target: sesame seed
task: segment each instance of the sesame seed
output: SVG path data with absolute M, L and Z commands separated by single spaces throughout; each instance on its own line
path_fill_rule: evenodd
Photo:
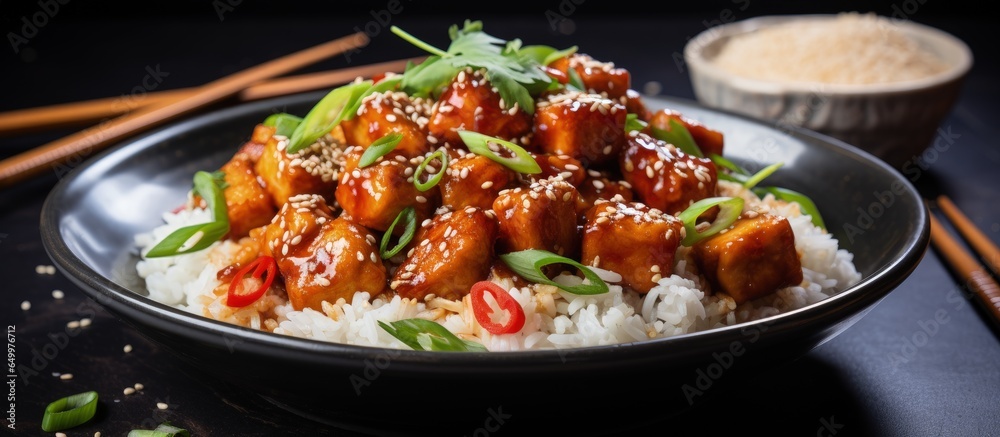
M 52 291 L 52 297 L 56 299 L 63 299 L 65 295 L 63 291 L 57 289 Z
M 370 258 L 373 263 L 377 262 L 378 260 L 378 259 L 375 253 L 373 252 L 371 253 L 370 254 Z
M 530 208 L 530 199 L 525 198 L 522 202 L 522 206 L 525 208 Z
M 62 380 L 69 380 L 73 379 L 73 375 L 70 373 L 65 373 L 67 374 L 62 374 L 58 377 Z
M 66 433 L 58 432 L 55 435 L 55 437 L 67 437 Z
M 78 321 L 71 321 L 67 323 L 67 328 L 72 329 L 76 329 L 80 327 L 80 322 Z
M 49 275 L 54 275 L 56 270 L 55 271 L 55 267 L 50 265 L 46 265 L 48 266 L 45 266 L 45 273 Z
M 296 236 L 292 238 L 290 242 L 292 245 L 296 245 L 300 243 L 302 239 L 302 236 L 300 235 L 296 235 Z
M 482 184 L 481 183 L 481 188 L 484 189 L 488 189 L 492 187 L 493 186 L 493 182 L 491 181 L 487 181 Z
M 156 404 L 157 408 L 161 410 L 165 410 L 168 408 L 168 404 L 161 402 L 160 402 Z
M 325 287 L 329 286 L 331 284 L 330 280 L 324 277 L 317 277 L 316 281 L 322 286 Z
M 123 390 L 123 394 L 126 395 L 130 395 L 135 393 L 136 391 L 135 389 L 131 387 L 128 387 Z
M 39 274 L 45 274 L 46 272 L 45 266 L 41 265 L 37 265 L 35 269 L 36 273 Z
M 93 437 L 101 437 L 101 432 L 95 432 Z
M 365 260 L 365 256 L 364 255 L 361 251 L 357 251 L 356 254 L 357 259 L 362 262 Z
M 80 320 L 80 325 L 81 327 L 85 327 L 89 326 L 92 322 L 93 321 L 89 318 L 85 318 Z
M 135 385 L 134 383 L 134 389 L 138 391 L 138 390 L 142 390 L 144 389 L 144 385 L 140 383 L 136 383 Z
M 605 188 L 605 184 L 600 180 L 593 180 L 593 186 L 599 190 Z
M 385 116 L 385 119 L 390 122 L 396 122 L 397 118 L 394 114 L 389 114 Z
M 288 245 L 287 243 L 282 245 L 282 249 L 281 252 L 283 256 L 287 255 L 288 251 Z
M 447 247 L 447 243 L 443 241 L 439 244 L 438 248 L 441 252 L 445 251 Z
M 655 175 L 652 167 L 648 166 L 647 166 L 645 171 L 648 178 L 652 179 Z
M 609 221 L 608 217 L 604 216 L 600 217 L 598 217 L 595 221 L 595 223 L 599 224 L 604 223 Z
M 133 350 L 133 346 L 129 344 L 126 344 L 123 348 L 123 352 L 125 353 L 129 353 Z
M 662 279 L 662 275 L 658 273 L 656 274 L 654 274 L 651 279 L 653 283 L 654 282 L 658 282 Z
M 653 265 L 650 269 L 650 271 L 656 273 L 660 272 L 660 266 L 658 265 Z
M 426 197 L 422 196 L 416 196 L 415 200 L 419 203 L 426 203 L 427 201 Z
M 31 303 L 28 301 L 23 301 L 20 306 L 21 309 L 25 311 L 29 310 L 31 307 Z

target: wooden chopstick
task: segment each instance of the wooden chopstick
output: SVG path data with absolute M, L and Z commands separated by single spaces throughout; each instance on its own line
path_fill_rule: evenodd
M 54 166 L 74 157 L 82 159 L 118 140 L 164 123 L 175 118 L 232 96 L 254 83 L 279 76 L 368 43 L 368 37 L 363 33 L 359 32 L 288 55 L 219 79 L 197 88 L 197 92 L 181 100 L 147 106 L 89 129 L 66 136 L 37 148 L 0 161 L 0 187 L 7 187 L 40 173 L 50 166 Z
M 952 223 L 962 236 L 973 248 L 992 271 L 996 275 L 1000 276 L 1000 249 L 980 230 L 973 223 L 965 214 L 961 212 L 947 196 L 942 195 L 937 198 L 937 204 L 951 223 Z
M 951 235 L 932 214 L 929 214 L 931 226 L 930 231 L 931 242 L 941 253 L 945 260 L 962 279 L 967 286 L 974 292 L 992 317 L 994 322 L 1000 325 L 1000 286 L 984 266 L 974 259 Z
M 121 97 L 104 98 L 9 111 L 0 113 L 0 136 L 21 134 L 49 129 L 81 126 L 97 122 L 107 118 L 117 116 L 142 107 L 172 102 L 189 97 L 198 92 L 198 88 L 184 88 L 179 89 L 146 93 L 138 102 L 130 103 Z M 408 62 L 420 63 L 425 57 L 416 57 L 341 69 L 266 80 L 243 89 L 236 96 L 236 100 L 244 102 L 321 89 L 344 84 L 358 77 L 367 77 L 386 72 L 403 72 Z

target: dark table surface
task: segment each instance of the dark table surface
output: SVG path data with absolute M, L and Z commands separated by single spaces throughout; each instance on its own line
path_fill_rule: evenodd
M 769 370 L 739 383 L 735 390 L 649 429 L 661 435 L 666 428 L 689 434 L 760 431 L 784 435 L 1000 435 L 1000 347 L 997 330 L 974 304 L 938 255 L 930 248 L 914 273 L 858 323 L 796 361 Z M 325 428 L 291 414 L 238 387 L 212 382 L 101 309 L 63 276 L 36 273 L 36 266 L 51 264 L 39 239 L 39 215 L 44 199 L 59 177 L 54 171 L 0 193 L 0 295 L 0 319 L 17 364 L 37 371 L 4 388 L 4 430 L 20 435 L 41 435 L 40 422 L 45 405 L 57 397 L 94 389 L 103 396 L 97 419 L 67 434 L 121 436 L 136 428 L 152 428 L 165 419 L 203 435 L 354 435 L 347 431 Z M 883 2 L 873 7 L 849 2 L 806 4 L 721 1 L 681 7 L 669 15 L 621 6 L 618 14 L 599 12 L 597 2 L 540 2 L 520 8 L 521 16 L 482 10 L 458 16 L 439 13 L 442 7 L 403 2 L 391 22 L 440 42 L 445 27 L 467 17 L 484 19 L 491 34 L 561 47 L 576 44 L 585 52 L 632 70 L 634 89 L 693 100 L 690 82 L 673 57 L 690 37 L 730 16 L 738 20 L 764 14 L 872 10 L 884 14 L 903 12 L 907 18 L 946 30 L 967 41 L 977 59 L 956 107 L 942 126 L 958 135 L 954 145 L 908 176 L 926 198 L 947 193 L 993 241 L 1000 241 L 1000 146 L 996 145 L 1000 95 L 992 23 L 986 17 L 948 2 Z M 2 48 L 0 111 L 107 96 L 127 96 L 141 89 L 149 69 L 163 71 L 156 90 L 193 86 L 361 28 L 388 2 L 338 11 L 322 5 L 284 6 L 283 14 L 236 1 L 221 2 L 137 12 L 130 3 L 103 6 L 66 3 L 23 45 Z M 359 53 L 317 64 L 311 71 L 413 56 L 421 53 L 384 31 Z M 9 156 L 65 134 L 66 130 L 0 139 L 0 157 Z M 27 2 L 18 9 L 4 12 L 4 31 L 16 31 L 42 7 Z M 92 325 L 67 332 L 67 322 L 90 317 Z M 121 390 L 138 382 L 146 386 L 141 392 L 126 397 Z M 559 26 L 549 26 L 555 12 L 564 17 Z M 62 299 L 53 298 L 53 289 L 65 292 Z M 23 300 L 32 303 L 29 310 L 19 308 Z M 55 375 L 71 373 L 69 381 Z M 159 411 L 157 402 L 170 405 Z

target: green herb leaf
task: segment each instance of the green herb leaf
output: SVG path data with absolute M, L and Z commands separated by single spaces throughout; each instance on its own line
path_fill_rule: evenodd
M 263 121 L 262 125 L 276 128 L 275 134 L 287 137 L 289 137 L 303 120 L 301 117 L 286 113 L 276 113 L 269 116 Z
M 144 255 L 149 258 L 180 255 L 205 249 L 228 233 L 230 228 L 226 203 L 223 191 L 225 186 L 224 175 L 220 172 L 211 173 L 203 171 L 197 171 L 194 176 L 194 191 L 206 201 L 213 216 L 213 221 L 202 224 L 190 225 L 176 230 L 157 244 Z
M 98 395 L 96 391 L 89 391 L 59 399 L 49 404 L 46 408 L 43 415 L 41 426 L 44 431 L 49 432 L 59 431 L 75 427 L 85 423 L 93 418 L 96 412 L 98 399 Z
M 628 133 L 634 131 L 641 131 L 649 125 L 646 122 L 638 119 L 638 114 L 630 113 L 626 115 L 625 132 Z
M 487 80 L 497 89 L 506 106 L 512 107 L 515 102 L 521 109 L 530 114 L 534 112 L 534 99 L 529 88 L 537 93 L 545 89 L 552 79 L 539 68 L 540 64 L 530 56 L 520 55 L 519 42 L 510 43 L 482 32 L 482 22 L 466 20 L 464 27 L 451 26 L 449 33 L 452 40 L 447 51 L 443 51 L 393 26 L 391 31 L 406 40 L 440 58 L 426 60 L 422 68 L 405 72 L 405 77 L 413 73 L 413 77 L 404 79 L 403 87 L 408 93 L 418 95 L 432 95 L 446 86 L 463 68 L 485 69 Z
M 425 192 L 438 184 L 444 175 L 448 165 L 448 156 L 443 149 L 439 149 L 424 159 L 418 166 L 413 174 L 414 185 L 420 192 Z M 427 182 L 421 182 L 420 178 L 426 166 L 437 158 L 442 163 L 440 170 L 435 174 L 429 178 Z
M 361 156 L 358 163 L 358 168 L 364 168 L 374 163 L 381 157 L 387 154 L 396 148 L 403 138 L 402 134 L 397 132 L 393 132 L 382 137 L 371 143 Z
M 481 344 L 459 338 L 445 327 L 435 322 L 426 319 L 412 318 L 387 323 L 379 321 L 379 325 L 388 333 L 410 347 L 415 350 L 446 351 L 487 352 L 486 348 Z
M 415 211 L 412 206 L 408 206 L 401 211 L 393 221 L 382 237 L 380 244 L 380 254 L 382 259 L 388 259 L 396 255 L 411 241 L 415 233 L 416 227 L 416 220 Z M 387 247 L 397 224 L 401 219 L 405 221 L 405 227 L 404 232 L 400 237 L 396 246 L 387 250 Z
M 561 256 L 544 250 L 529 249 L 521 251 L 500 255 L 500 259 L 521 277 L 533 282 L 551 285 L 571 293 L 581 295 L 589 295 L 602 294 L 609 291 L 608 285 L 595 273 L 589 268 L 572 259 Z M 556 282 L 548 278 L 541 269 L 552 264 L 565 264 L 575 267 L 582 272 L 585 278 L 590 281 L 590 284 L 582 284 L 574 286 L 567 286 Z
M 190 433 L 184 429 L 172 426 L 167 423 L 164 423 L 157 426 L 157 428 L 153 430 L 131 430 L 127 436 L 128 437 L 190 437 Z
M 671 118 L 668 122 L 669 129 L 663 129 L 652 127 L 651 132 L 654 137 L 672 144 L 680 149 L 684 153 L 698 157 L 703 157 L 702 152 L 685 126 L 675 119 Z
M 485 156 L 492 160 L 520 173 L 527 174 L 537 174 L 542 172 L 541 168 L 532 156 L 525 150 L 521 147 L 511 142 L 472 131 L 460 130 L 457 132 L 468 149 L 474 153 Z M 490 144 L 494 144 L 500 147 L 508 148 L 514 155 L 510 157 L 501 156 L 496 152 L 490 149 Z
M 752 190 L 761 198 L 768 193 L 772 194 L 777 199 L 789 202 L 794 202 L 798 204 L 802 213 L 810 216 L 812 223 L 816 226 L 826 230 L 825 224 L 816 205 L 811 198 L 799 192 L 784 188 L 776 187 L 759 187 Z
M 342 121 L 362 95 L 372 87 L 372 80 L 348 84 L 337 88 L 329 93 L 314 106 L 304 118 L 291 135 L 286 151 L 288 154 L 294 153 L 312 144 L 318 139 L 329 132 Z
M 745 169 L 730 160 L 723 157 L 717 154 L 713 153 L 709 155 L 709 159 L 717 166 L 728 170 L 733 173 L 737 175 L 744 176 L 750 176 L 750 173 Z
M 744 204 L 744 199 L 737 197 L 714 197 L 703 199 L 694 203 L 677 216 L 683 223 L 685 230 L 685 236 L 681 243 L 685 246 L 690 246 L 731 226 L 741 215 Z M 716 205 L 721 209 L 712 224 L 702 232 L 697 232 L 697 218 Z

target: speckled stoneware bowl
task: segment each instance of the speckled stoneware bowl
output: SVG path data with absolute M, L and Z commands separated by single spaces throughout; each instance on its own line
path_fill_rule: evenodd
M 891 24 L 923 48 L 938 56 L 950 68 L 940 73 L 923 79 L 883 84 L 859 85 L 769 82 L 737 76 L 712 62 L 726 43 L 735 37 L 769 27 L 799 21 L 833 20 L 838 15 L 795 15 L 791 16 L 764 16 L 714 27 L 699 34 L 686 45 L 684 55 L 695 94 L 700 103 L 710 107 L 734 111 L 774 123 L 775 127 L 797 126 L 835 137 L 870 152 L 896 168 L 917 156 L 936 141 L 941 124 L 951 110 L 973 61 L 972 53 L 963 41 L 943 31 L 910 21 L 890 20 Z

